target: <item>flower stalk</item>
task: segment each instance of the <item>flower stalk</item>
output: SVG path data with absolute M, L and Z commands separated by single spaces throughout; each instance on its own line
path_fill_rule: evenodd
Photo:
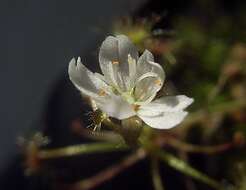
M 120 144 L 104 142 L 105 143 L 93 143 L 87 144 L 73 145 L 65 147 L 47 150 L 40 150 L 38 153 L 38 158 L 43 159 L 53 159 L 61 157 L 67 157 L 79 155 L 83 154 L 87 154 L 102 153 L 116 151 L 124 151 L 128 149 L 128 146 L 123 143 Z
M 83 180 L 79 181 L 74 184 L 72 189 L 79 190 L 88 190 L 93 189 L 99 185 L 111 179 L 129 167 L 133 165 L 146 157 L 146 152 L 142 149 L 141 148 L 137 150 L 137 151 L 130 155 L 124 158 L 118 163 L 111 166 L 93 176 Z
M 217 190 L 223 190 L 223 187 L 218 182 L 197 170 L 191 166 L 187 163 L 171 154 L 163 150 L 159 150 L 157 153 L 157 154 L 161 160 L 162 160 L 170 166 L 175 169 L 202 182 Z
M 153 185 L 155 190 L 164 190 L 164 188 L 160 173 L 159 168 L 159 159 L 157 157 L 153 156 L 152 155 L 151 162 L 151 170 Z
M 122 121 L 121 125 L 114 123 L 111 119 L 107 118 L 104 121 L 103 119 L 103 124 L 108 128 L 112 130 L 118 134 L 120 134 L 123 138 L 126 144 L 130 146 L 131 147 L 136 147 L 140 144 L 139 143 L 138 139 L 141 133 L 143 125 L 142 124 L 141 120 L 139 120 L 136 118 L 130 118 Z

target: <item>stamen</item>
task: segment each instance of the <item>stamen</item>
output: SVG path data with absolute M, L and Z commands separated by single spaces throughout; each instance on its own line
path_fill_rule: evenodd
M 158 79 L 154 81 L 155 84 L 159 86 L 163 85 L 162 84 L 161 80 L 159 79 Z
M 115 60 L 113 61 L 112 62 L 113 65 L 119 64 L 119 61 Z
M 138 111 L 140 107 L 140 105 L 133 104 L 132 106 L 134 111 Z
M 99 96 L 105 96 L 106 94 L 106 92 L 102 89 L 100 89 L 98 93 Z

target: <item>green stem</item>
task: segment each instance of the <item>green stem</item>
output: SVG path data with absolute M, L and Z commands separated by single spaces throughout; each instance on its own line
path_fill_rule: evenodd
M 157 159 L 154 155 L 151 159 L 151 169 L 152 179 L 154 187 L 155 190 L 164 190 L 164 188 L 160 174 L 159 167 L 159 162 L 158 157 Z
M 127 145 L 123 144 L 107 143 L 91 143 L 89 144 L 73 145 L 65 147 L 53 149 L 44 150 L 40 150 L 38 153 L 38 157 L 41 159 L 49 159 L 62 157 L 66 157 L 78 155 L 82 154 L 101 153 L 109 152 L 114 151 L 120 151 L 128 149 Z
M 244 100 L 238 100 L 234 101 L 231 101 L 223 103 L 221 103 L 217 105 L 213 105 L 208 107 L 209 112 L 214 113 L 220 112 L 224 113 L 228 113 L 233 112 L 236 110 L 240 108 L 246 107 L 246 101 Z
M 182 134 L 185 134 L 185 131 L 189 129 L 193 124 L 199 123 L 207 120 L 208 115 L 216 114 L 220 113 L 225 114 L 231 113 L 239 109 L 246 107 L 246 101 L 242 100 L 233 100 L 235 101 L 231 101 L 222 103 L 215 105 L 211 105 L 206 109 L 201 109 L 189 114 L 187 118 L 181 123 L 180 127 L 174 129 L 176 132 L 176 134 L 180 134 L 182 137 Z
M 169 138 L 171 137 L 167 138 L 166 143 L 171 146 L 175 148 L 179 149 L 186 152 L 197 153 L 210 154 L 214 154 L 223 152 L 233 147 L 233 143 L 226 143 L 218 145 L 208 146 L 203 146 L 195 145 L 180 141 L 174 138 Z
M 124 120 L 122 120 L 122 125 L 117 124 L 112 121 L 108 118 L 105 118 L 103 122 L 104 125 L 118 134 L 120 134 L 123 138 L 126 144 L 130 147 L 135 148 L 139 146 L 138 138 L 140 135 L 142 128 L 142 121 L 140 126 L 137 122 L 134 120 L 138 119 L 132 118 L 131 122 L 129 118 L 128 117 L 128 121 Z
M 157 154 L 161 160 L 165 161 L 168 165 L 183 173 L 192 177 L 203 182 L 204 183 L 214 188 L 214 189 L 221 190 L 223 189 L 221 185 L 217 182 L 206 175 L 195 169 L 191 166 L 182 160 L 179 159 L 173 155 L 162 150 L 158 150 Z
M 71 189 L 82 190 L 89 190 L 94 189 L 101 184 L 113 178 L 121 172 L 138 162 L 146 157 L 146 152 L 142 149 L 138 149 L 137 151 L 130 155 L 129 155 L 121 160 L 120 162 L 113 165 L 99 172 L 95 175 L 86 179 L 79 181 L 72 185 Z

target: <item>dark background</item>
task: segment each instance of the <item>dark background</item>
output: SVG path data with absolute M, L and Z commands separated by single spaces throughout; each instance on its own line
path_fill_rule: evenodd
M 67 115 L 75 117 L 74 112 L 63 106 L 61 102 L 65 102 L 70 108 L 77 104 L 79 99 L 79 95 L 73 93 L 76 92 L 68 80 L 67 69 L 68 63 L 72 57 L 81 55 L 84 61 L 90 68 L 97 65 L 96 53 L 101 42 L 109 32 L 112 21 L 121 16 L 127 15 L 135 10 L 143 1 L 139 0 L 135 1 L 125 0 L 105 0 L 101 1 L 93 0 L 87 1 L 77 0 L 71 1 L 49 0 L 45 1 L 41 0 L 9 0 L 7 1 L 0 1 L 1 29 L 0 28 L 1 40 L 1 56 L 0 83 L 1 88 L 0 99 L 0 179 L 0 189 L 47 189 L 47 179 L 42 182 L 42 178 L 32 179 L 25 177 L 21 158 L 19 154 L 20 150 L 17 144 L 17 139 L 20 135 L 26 138 L 38 130 L 44 131 L 48 128 L 57 138 L 52 140 L 56 143 L 63 142 L 67 142 L 69 137 L 62 130 L 66 127 Z M 76 105 L 72 110 L 79 114 L 78 110 L 80 105 Z M 74 98 L 68 99 L 71 95 L 66 95 L 72 92 Z M 65 93 L 65 97 L 61 95 Z
M 95 0 L 85 1 L 80 0 L 68 1 L 51 0 L 47 1 L 39 0 L 10 0 L 5 2 L 1 0 L 1 14 L 3 14 L 3 22 L 1 22 L 1 30 L 3 41 L 8 43 L 1 43 L 3 50 L 1 54 L 4 56 L 1 60 L 0 83 L 1 88 L 0 99 L 0 115 L 1 120 L 0 135 L 0 172 L 2 172 L 7 164 L 16 153 L 16 140 L 17 136 L 24 135 L 30 131 L 38 129 L 43 127 L 41 121 L 44 110 L 47 105 L 47 100 L 52 92 L 57 82 L 61 78 L 67 77 L 67 67 L 68 63 L 73 56 L 84 55 L 88 50 L 93 48 L 96 53 L 97 47 L 104 38 L 111 25 L 112 20 L 120 16 L 125 15 L 134 10 L 141 1 L 127 1 L 123 0 L 117 1 L 109 0 L 99 1 Z M 94 53 L 90 52 L 91 56 Z

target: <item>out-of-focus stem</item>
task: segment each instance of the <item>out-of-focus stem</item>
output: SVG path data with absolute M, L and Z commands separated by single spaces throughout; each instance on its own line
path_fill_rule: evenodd
M 164 190 L 164 188 L 160 174 L 159 167 L 159 161 L 157 157 L 153 156 L 151 159 L 151 169 L 152 179 L 155 190 Z
M 134 164 L 140 160 L 144 159 L 146 156 L 146 154 L 144 150 L 142 149 L 138 149 L 135 153 L 125 158 L 120 162 L 106 169 L 87 179 L 79 181 L 80 182 L 75 183 L 72 187 L 73 190 L 88 190 L 93 189 L 103 183 L 111 179 L 115 176 L 119 174 L 121 172 Z
M 241 108 L 246 107 L 246 101 L 244 100 L 237 100 L 235 101 L 231 101 L 223 103 L 221 103 L 217 105 L 210 106 L 208 107 L 208 111 L 212 113 L 214 112 L 214 113 L 218 112 L 229 113 L 233 112 L 238 109 Z
M 244 100 L 234 100 L 236 101 L 231 101 L 218 104 L 219 105 L 214 105 L 210 106 L 205 110 L 199 110 L 195 112 L 189 114 L 187 118 L 181 123 L 180 127 L 178 127 L 172 130 L 177 134 L 181 134 L 179 135 L 183 136 L 181 135 L 186 133 L 184 131 L 194 124 L 208 120 L 207 119 L 208 115 L 222 113 L 222 114 L 226 114 L 234 112 L 236 110 L 246 107 L 246 101 Z
M 168 138 L 168 140 L 166 140 L 166 144 L 167 144 L 173 147 L 181 150 L 186 152 L 197 153 L 210 154 L 214 154 L 218 153 L 223 152 L 229 149 L 233 146 L 233 143 L 227 143 L 219 145 L 209 146 L 201 146 L 195 145 L 180 141 L 174 138 Z
M 223 71 L 220 75 L 217 83 L 212 90 L 208 95 L 208 102 L 210 103 L 220 92 L 223 88 L 227 82 L 229 78 L 229 75 L 226 75 Z
M 193 180 L 192 180 L 190 176 L 184 176 L 184 184 L 186 188 L 186 189 L 191 190 L 196 190 L 195 184 Z M 189 158 L 188 157 L 187 152 L 183 151 L 180 149 L 177 153 L 180 158 L 181 159 L 185 162 L 189 163 L 187 162 L 189 162 Z
M 78 155 L 83 154 L 102 153 L 114 151 L 122 151 L 128 149 L 128 146 L 124 144 L 104 143 L 91 143 L 89 144 L 73 145 L 65 147 L 53 149 L 41 150 L 38 153 L 38 158 L 43 159 L 50 159 L 62 157 L 66 157 Z
M 173 155 L 162 150 L 159 150 L 157 153 L 160 159 L 167 163 L 168 165 L 183 173 L 192 177 L 218 190 L 223 190 L 223 187 L 216 181 L 212 179 L 206 175 L 197 170 L 192 167 L 187 163 L 182 160 L 179 159 Z
M 100 142 L 102 143 L 93 143 L 87 144 L 73 145 L 65 147 L 52 149 L 42 150 L 41 149 L 38 153 L 38 158 L 43 159 L 49 159 L 63 157 L 74 156 L 82 154 L 101 153 L 109 152 L 114 151 L 120 151 L 125 150 L 129 148 L 124 142 L 120 143 L 104 142 Z M 122 133 L 122 131 L 121 126 L 118 125 L 114 123 L 108 118 L 106 118 L 103 122 L 107 127 L 120 134 Z

